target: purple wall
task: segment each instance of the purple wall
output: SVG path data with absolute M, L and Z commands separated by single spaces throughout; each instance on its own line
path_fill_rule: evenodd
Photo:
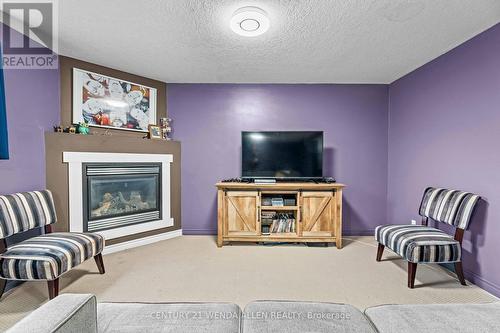
M 0 160 L 0 194 L 44 188 L 45 184 L 45 165 L 44 132 L 51 129 L 53 125 L 58 124 L 60 111 L 59 90 L 59 71 L 36 69 L 28 70 L 4 69 L 7 119 L 8 125 L 10 160 Z
M 216 232 L 216 193 L 214 184 L 221 179 L 240 176 L 241 160 L 240 132 L 246 130 L 325 130 L 325 175 L 334 176 L 341 182 L 346 184 L 344 214 L 344 230 L 346 234 L 367 234 L 386 220 L 387 159 L 387 117 L 388 93 L 387 86 L 379 85 L 238 85 L 170 84 L 167 89 L 169 113 L 174 120 L 174 139 L 182 141 L 182 227 L 185 234 L 212 234 Z
M 10 160 L 0 160 L 0 194 L 7 194 L 16 192 L 43 189 L 45 185 L 45 157 L 44 132 L 51 129 L 53 125 L 58 124 L 60 112 L 59 93 L 59 71 L 36 69 L 28 70 L 4 69 L 6 105 L 9 143 Z M 39 231 L 35 230 L 12 236 L 7 239 L 8 244 L 16 243 L 30 237 L 37 235 Z M 7 281 L 6 291 L 10 289 L 20 282 Z M 2 25 L 2 29 L 8 28 Z
M 428 185 L 468 190 L 481 195 L 487 203 L 481 205 L 464 240 L 464 266 L 468 277 L 479 285 L 499 295 L 500 291 L 500 266 L 497 262 L 500 246 L 498 239 L 500 232 L 500 192 L 497 187 L 500 183 L 500 156 L 497 152 L 500 141 L 500 24 L 390 85 L 388 208 L 388 220 L 393 223 L 409 223 L 410 219 L 418 217 L 417 210 L 423 190 Z

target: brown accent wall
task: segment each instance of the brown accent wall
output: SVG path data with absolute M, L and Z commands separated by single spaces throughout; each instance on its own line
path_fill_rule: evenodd
M 173 163 L 171 167 L 171 213 L 174 220 L 174 226 L 136 234 L 107 241 L 108 245 L 180 229 L 181 225 L 181 186 L 180 182 L 181 152 L 180 142 L 142 139 L 146 133 L 114 129 L 91 127 L 91 136 L 49 132 L 45 134 L 46 169 L 46 186 L 53 192 L 58 216 L 58 221 L 55 226 L 56 231 L 69 231 L 68 165 L 63 162 L 63 152 L 95 152 L 173 154 Z M 159 118 L 167 116 L 166 95 L 166 83 L 76 59 L 63 56 L 59 56 L 60 80 L 61 126 L 66 127 L 72 124 L 72 89 L 73 67 L 136 83 L 155 88 L 157 89 L 157 124 Z
M 180 229 L 181 225 L 181 147 L 180 142 L 174 141 L 152 140 L 133 137 L 96 135 L 84 135 L 46 132 L 45 136 L 46 150 L 46 180 L 47 188 L 53 192 L 58 217 L 58 221 L 55 225 L 55 231 L 69 231 L 68 165 L 63 162 L 63 152 L 97 152 L 173 154 L 173 161 L 171 168 L 171 213 L 174 220 L 174 226 L 136 234 L 107 241 L 108 245 Z
M 90 71 L 112 77 L 151 87 L 157 89 L 157 117 L 156 124 L 160 118 L 167 116 L 166 95 L 166 83 L 117 70 L 65 56 L 59 56 L 60 80 L 60 85 L 61 113 L 60 117 L 62 126 L 66 127 L 72 124 L 72 86 L 73 68 L 77 68 Z M 142 137 L 146 133 L 140 132 L 129 131 L 123 130 L 111 130 L 115 136 L 121 136 Z M 106 128 L 92 127 L 92 130 L 96 133 L 102 133 L 106 131 Z

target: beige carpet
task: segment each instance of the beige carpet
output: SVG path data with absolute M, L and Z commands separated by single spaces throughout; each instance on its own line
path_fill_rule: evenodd
M 473 285 L 462 287 L 455 277 L 436 265 L 420 265 L 417 271 L 416 289 L 411 290 L 406 287 L 406 263 L 393 254 L 386 250 L 383 262 L 375 262 L 376 247 L 372 237 L 347 238 L 343 249 L 316 247 L 312 248 L 301 245 L 260 246 L 244 244 L 232 245 L 217 249 L 214 236 L 184 236 L 177 238 L 104 256 L 106 275 L 99 275 L 93 259 L 63 276 L 61 283 L 62 293 L 95 293 L 100 301 L 224 301 L 235 302 L 242 307 L 252 300 L 265 299 L 321 301 L 348 303 L 363 309 L 369 306 L 390 303 L 470 303 L 494 301 L 495 297 Z M 46 284 L 41 282 L 26 283 L 3 296 L 0 302 L 0 329 L 4 330 L 47 300 Z

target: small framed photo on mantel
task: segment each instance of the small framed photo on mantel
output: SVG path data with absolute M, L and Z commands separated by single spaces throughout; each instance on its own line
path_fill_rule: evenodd
M 149 132 L 149 125 L 157 124 L 157 89 L 139 84 L 76 68 L 73 68 L 73 123 L 87 122 L 91 126 L 132 131 L 145 132 Z
M 156 125 L 149 125 L 149 139 L 154 139 L 161 140 L 163 139 L 162 132 L 160 127 Z

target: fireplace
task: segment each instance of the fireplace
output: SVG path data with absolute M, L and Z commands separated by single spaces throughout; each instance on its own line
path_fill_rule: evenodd
M 95 232 L 120 227 L 157 220 L 161 219 L 162 214 L 161 207 L 161 198 L 162 194 L 161 183 L 161 163 L 83 163 L 82 167 L 83 177 L 83 227 L 85 231 Z
M 173 161 L 173 154 L 116 153 L 86 152 L 63 152 L 63 161 L 68 164 L 69 231 L 76 232 L 89 231 L 98 233 L 105 237 L 106 241 L 118 239 L 117 243 L 105 247 L 108 253 L 131 247 L 149 243 L 159 239 L 166 239 L 180 235 L 181 230 L 147 236 L 148 232 L 174 226 L 174 221 L 171 214 L 171 165 Z M 120 241 L 125 237 L 136 237 L 131 240 Z M 145 235 L 139 237 L 135 235 Z

